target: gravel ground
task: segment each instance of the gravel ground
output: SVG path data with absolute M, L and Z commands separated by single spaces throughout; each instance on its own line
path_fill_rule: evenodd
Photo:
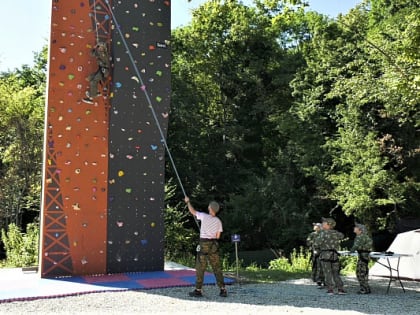
M 151 290 L 97 293 L 61 298 L 6 303 L 0 304 L 0 314 L 125 314 L 227 314 L 254 315 L 259 313 L 292 314 L 321 314 L 325 315 L 348 314 L 399 314 L 403 315 L 420 314 L 420 282 L 404 281 L 405 294 L 396 282 L 392 282 L 389 294 L 385 293 L 389 280 L 376 278 L 370 281 L 373 293 L 369 295 L 357 295 L 358 286 L 355 278 L 347 276 L 344 280 L 348 294 L 328 296 L 325 290 L 317 289 L 310 280 L 305 279 L 267 284 L 236 284 L 228 287 L 228 298 L 222 298 L 218 296 L 218 288 L 214 286 L 205 286 L 203 298 L 190 298 L 188 294 L 192 287 L 157 289 Z

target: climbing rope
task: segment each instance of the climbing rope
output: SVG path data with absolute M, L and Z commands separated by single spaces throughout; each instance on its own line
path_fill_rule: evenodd
M 163 144 L 165 148 L 171 163 L 173 169 L 176 176 L 184 197 L 187 197 L 187 195 L 173 158 L 171 152 L 169 148 L 155 110 L 152 104 L 150 96 L 147 90 L 139 70 L 136 65 L 135 61 L 124 36 L 121 30 L 120 26 L 110 5 L 109 0 L 104 0 L 107 5 L 113 21 L 123 43 L 131 63 L 138 78 L 140 83 L 140 88 L 143 92 L 146 98 L 149 107 L 151 111 L 156 125 L 159 131 L 161 138 Z M 193 217 L 199 229 L 200 228 L 196 218 L 193 215 Z
M 96 8 L 96 0 L 93 0 L 93 6 L 94 16 L 94 20 L 96 35 L 96 44 L 100 43 L 99 42 L 99 35 L 98 24 Z

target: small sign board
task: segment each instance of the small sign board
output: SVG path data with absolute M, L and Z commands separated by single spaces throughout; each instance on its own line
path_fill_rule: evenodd
M 236 234 L 232 234 L 234 235 L 231 235 L 231 242 L 240 242 L 240 235 Z

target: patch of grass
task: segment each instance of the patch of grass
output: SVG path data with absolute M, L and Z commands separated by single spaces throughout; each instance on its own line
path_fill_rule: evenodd
M 301 264 L 301 260 L 296 258 L 296 251 L 292 256 L 292 264 L 285 258 L 281 258 L 270 262 L 270 268 L 263 268 L 255 264 L 252 264 L 246 268 L 240 267 L 238 272 L 239 276 L 237 280 L 243 283 L 269 283 L 304 278 L 309 278 L 311 273 L 310 269 L 306 265 L 306 257 L 305 259 L 304 268 Z M 225 273 L 228 277 L 236 278 L 236 269 L 230 266 L 230 269 L 224 269 L 230 271 Z M 273 268 L 274 265 L 277 268 Z
M 254 263 L 246 267 L 241 259 L 239 262 L 239 279 L 235 280 L 245 283 L 270 283 L 289 280 L 305 278 L 310 278 L 311 271 L 310 254 L 305 248 L 300 247 L 298 250 L 293 250 L 289 258 L 283 257 L 270 261 L 268 268 L 264 268 Z M 226 277 L 237 278 L 236 262 L 230 262 L 228 255 L 221 257 L 222 269 Z M 195 268 L 195 255 L 186 255 L 175 260 L 176 262 L 185 266 Z M 209 264 L 207 266 L 207 271 L 213 272 Z
M 295 279 L 306 278 L 310 277 L 310 272 L 290 272 L 282 270 L 258 269 L 260 270 L 239 270 L 239 281 L 243 282 L 254 283 L 270 283 Z

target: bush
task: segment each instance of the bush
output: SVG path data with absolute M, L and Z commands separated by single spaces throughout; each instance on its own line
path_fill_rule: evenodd
M 357 260 L 358 258 L 354 256 L 340 256 L 341 273 L 345 275 L 350 275 L 355 273 L 356 269 Z
M 38 252 L 39 248 L 38 244 L 39 240 L 39 228 L 38 224 L 32 223 L 28 224 L 26 234 L 21 232 L 20 228 L 16 224 L 12 223 L 8 227 L 7 233 L 3 228 L 1 235 L 6 251 L 6 260 L 5 265 L 11 267 L 23 267 L 37 265 L 38 261 Z
M 356 269 L 358 258 L 357 256 L 340 256 L 341 272 L 342 274 L 347 275 L 353 275 L 356 273 Z M 370 258 L 369 264 L 369 268 L 370 268 L 374 265 L 375 261 L 371 259 Z
M 282 257 L 274 260 L 270 261 L 268 270 L 269 269 L 272 270 L 277 270 L 290 271 L 291 267 L 291 265 L 289 261 L 286 257 Z
M 292 252 L 290 258 L 293 272 L 303 272 L 310 271 L 311 269 L 311 255 L 310 251 L 301 246 L 298 252 L 295 248 Z
M 307 272 L 311 270 L 310 252 L 301 246 L 298 251 L 294 248 L 290 256 L 290 259 L 283 257 L 270 261 L 269 265 L 269 269 L 274 270 L 281 270 L 289 272 Z

